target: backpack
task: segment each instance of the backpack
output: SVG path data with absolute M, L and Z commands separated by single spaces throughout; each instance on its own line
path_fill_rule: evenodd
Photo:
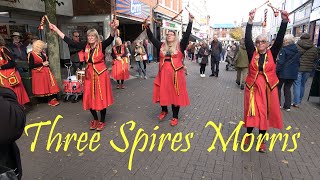
M 22 106 L 18 103 L 17 98 L 14 92 L 10 89 L 2 87 L 0 87 L 0 140 L 0 144 L 12 143 L 13 142 L 20 138 L 24 130 L 25 125 L 26 121 L 26 116 Z

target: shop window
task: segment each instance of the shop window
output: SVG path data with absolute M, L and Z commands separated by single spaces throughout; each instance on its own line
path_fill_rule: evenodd
M 315 27 L 314 38 L 314 44 L 317 45 L 319 37 L 320 26 L 320 21 L 318 21 L 319 23 L 317 23 Z

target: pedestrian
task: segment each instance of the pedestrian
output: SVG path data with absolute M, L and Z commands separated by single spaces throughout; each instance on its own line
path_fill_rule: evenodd
M 72 73 L 73 75 L 76 74 L 77 71 L 81 70 L 84 62 L 84 51 L 81 49 L 76 48 L 71 46 L 69 46 L 70 56 L 70 60 L 72 63 Z M 72 40 L 75 42 L 80 42 L 80 36 L 79 32 L 75 31 L 72 34 Z
M 19 73 L 16 69 L 16 64 L 10 51 L 5 45 L 5 41 L 1 35 L 0 36 L 0 85 L 13 90 L 15 93 L 20 104 L 23 105 L 29 102 L 30 101 L 27 93 L 22 82 L 21 77 Z
M 129 79 L 129 63 L 127 55 L 128 53 L 124 44 L 122 44 L 122 41 L 120 37 L 117 37 L 115 41 L 115 46 L 113 46 L 111 55 L 113 59 L 112 66 L 112 75 L 115 80 L 117 80 L 117 89 L 124 89 L 124 81 L 128 79 Z M 121 84 L 120 82 L 121 80 Z
M 214 35 L 213 40 L 211 43 L 211 67 L 212 75 L 211 73 L 210 77 L 216 76 L 214 77 L 218 77 L 219 71 L 220 54 L 222 53 L 222 45 L 220 41 L 218 41 L 218 36 L 216 35 Z
M 175 31 L 169 30 L 166 37 L 165 41 L 162 43 L 155 38 L 152 33 L 149 27 L 147 27 L 147 34 L 149 39 L 152 43 L 157 49 L 159 53 L 160 57 L 159 70 L 154 82 L 153 103 L 160 103 L 162 110 L 159 116 L 159 120 L 163 120 L 168 113 L 168 109 L 167 106 L 172 105 L 173 117 L 170 122 L 170 126 L 176 126 L 178 123 L 178 117 L 180 106 L 188 106 L 190 103 L 187 90 L 186 83 L 184 68 L 183 63 L 183 53 L 187 46 L 189 37 L 191 33 L 193 17 L 190 13 L 189 15 L 189 22 L 186 30 L 180 43 L 179 42 L 179 38 Z
M 126 41 L 124 44 L 125 48 L 127 52 L 127 56 L 129 64 L 129 68 L 131 68 L 131 42 L 130 41 Z
M 87 32 L 87 42 L 75 42 L 63 33 L 54 25 L 50 23 L 50 29 L 54 31 L 69 45 L 84 50 L 85 58 L 87 64 L 85 72 L 84 84 L 83 101 L 83 110 L 90 110 L 91 113 L 94 119 L 90 123 L 90 129 L 100 131 L 104 129 L 105 125 L 106 108 L 112 105 L 114 101 L 112 93 L 112 87 L 109 75 L 107 68 L 105 64 L 105 50 L 112 42 L 114 38 L 116 30 L 118 26 L 118 21 L 117 20 L 110 22 L 110 27 L 113 29 L 109 37 L 101 42 L 99 39 L 99 35 L 96 29 L 89 29 Z M 99 122 L 97 111 L 100 111 L 101 118 Z
M 240 41 L 240 45 L 239 50 L 235 58 L 235 65 L 237 72 L 236 82 L 240 87 L 241 90 L 244 90 L 245 82 L 245 78 L 247 77 L 248 71 L 249 62 L 247 54 L 244 39 L 243 37 Z
M 297 79 L 294 81 L 293 88 L 293 96 L 294 94 L 293 103 L 293 107 L 299 107 L 302 101 L 304 94 L 305 88 L 305 84 L 308 79 L 309 78 L 311 73 L 315 68 L 316 63 L 318 55 L 317 48 L 314 46 L 309 34 L 307 33 L 303 33 L 300 38 L 296 45 L 297 45 L 300 55 L 300 66 Z
M 23 132 L 25 126 L 26 120 L 26 116 L 23 109 L 25 109 L 18 103 L 16 95 L 12 89 L 3 87 L 2 87 L 0 83 L 0 110 L 1 114 L 0 129 L 0 170 L 7 169 L 5 173 L 0 173 L 0 178 L 5 180 L 10 179 L 10 180 L 17 179 L 21 180 L 22 176 L 22 168 L 20 155 L 20 151 L 15 141 L 19 139 Z
M 202 42 L 201 45 L 201 49 L 200 47 L 198 54 L 199 52 L 199 58 L 201 59 L 200 66 L 200 77 L 205 77 L 205 70 L 206 66 L 208 63 L 209 52 L 209 48 L 207 44 L 208 43 Z
M 144 68 L 142 68 L 141 62 L 142 64 L 145 58 L 146 60 L 147 56 L 145 49 L 142 44 L 142 42 L 138 40 L 136 43 L 135 50 L 135 54 L 134 54 L 137 67 L 137 70 L 139 74 L 138 76 L 141 78 L 143 78 L 141 74 L 142 71 L 143 74 L 145 79 L 147 79 L 146 72 Z
M 244 102 L 244 125 L 247 129 L 247 134 L 252 134 L 253 128 L 255 127 L 259 129 L 259 133 L 263 139 L 267 130 L 271 127 L 275 128 L 282 129 L 283 125 L 279 102 L 277 85 L 279 81 L 276 74 L 276 66 L 275 61 L 278 53 L 282 45 L 288 22 L 288 12 L 281 10 L 282 23 L 277 34 L 277 38 L 272 47 L 268 49 L 269 44 L 267 35 L 263 34 L 256 37 L 255 46 L 252 40 L 252 26 L 255 15 L 256 9 L 249 12 L 249 19 L 246 27 L 245 40 L 245 44 L 249 61 L 249 72 L 246 80 L 246 84 Z M 264 141 L 259 145 L 259 152 L 266 152 L 266 145 Z M 250 135 L 245 138 L 245 144 L 248 145 L 251 141 Z
M 13 40 L 12 43 L 8 47 L 12 53 L 13 57 L 15 61 L 27 61 L 27 57 L 26 48 L 21 41 L 22 36 L 21 35 L 19 32 L 13 32 L 13 34 L 11 36 Z
M 294 80 L 296 80 L 298 75 L 298 72 L 300 64 L 300 54 L 296 45 L 295 44 L 295 40 L 293 35 L 292 34 L 288 34 L 284 36 L 283 44 L 283 48 L 280 50 L 279 55 L 279 59 L 277 62 L 277 70 L 276 68 L 277 75 L 279 79 L 278 89 L 279 93 L 279 101 L 281 106 L 281 91 L 283 85 L 284 87 L 284 91 L 283 89 L 285 100 L 283 107 L 284 110 L 289 111 L 290 111 L 291 101 L 291 88 L 293 84 Z

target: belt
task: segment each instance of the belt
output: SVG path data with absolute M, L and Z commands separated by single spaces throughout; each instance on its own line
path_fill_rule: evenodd
M 171 59 L 166 59 L 163 61 L 167 62 L 171 62 Z

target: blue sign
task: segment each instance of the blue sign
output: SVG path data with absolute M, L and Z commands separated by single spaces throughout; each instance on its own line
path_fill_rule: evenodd
M 136 17 L 143 19 L 148 18 L 146 17 L 150 15 L 150 6 L 141 2 L 137 0 L 116 0 L 116 9 L 117 13 L 128 15 Z

